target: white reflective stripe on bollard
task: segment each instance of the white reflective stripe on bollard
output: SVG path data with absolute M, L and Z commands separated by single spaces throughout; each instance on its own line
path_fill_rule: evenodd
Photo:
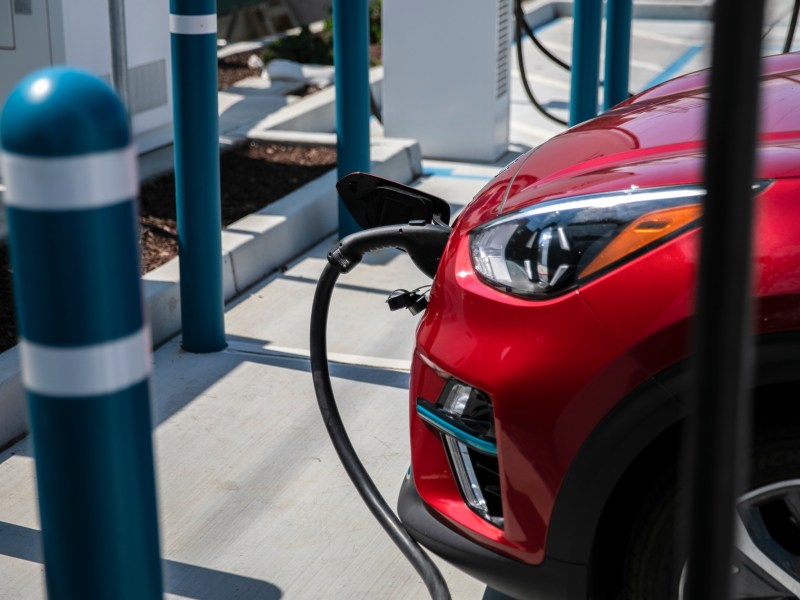
M 64 211 L 100 208 L 131 200 L 138 195 L 138 180 L 136 170 L 136 149 L 132 146 L 119 150 L 67 157 L 41 158 L 9 153 L 0 153 L 0 165 L 6 183 L 5 202 L 8 206 L 41 211 Z
M 170 32 L 177 34 L 196 35 L 217 33 L 217 14 L 199 15 L 180 15 L 170 14 Z
M 144 327 L 135 334 L 109 342 L 88 346 L 72 348 L 43 346 L 21 339 L 19 343 L 21 355 L 23 385 L 28 391 L 43 395 L 67 398 L 111 394 L 128 388 L 147 379 L 152 371 L 151 354 L 151 339 L 149 327 Z

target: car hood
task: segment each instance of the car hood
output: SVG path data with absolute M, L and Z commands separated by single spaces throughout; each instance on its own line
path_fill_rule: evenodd
M 708 71 L 701 71 L 675 79 L 645 91 L 598 117 L 570 129 L 520 157 L 486 186 L 462 216 L 463 223 L 475 226 L 499 215 L 553 198 L 642 187 L 699 183 L 702 179 L 705 116 L 708 103 Z M 758 176 L 762 178 L 800 177 L 800 54 L 786 54 L 762 60 L 761 111 Z

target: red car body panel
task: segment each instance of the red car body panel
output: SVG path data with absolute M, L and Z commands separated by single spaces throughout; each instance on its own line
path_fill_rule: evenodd
M 686 358 L 698 261 L 699 233 L 696 228 L 574 290 L 544 301 L 516 297 L 485 284 L 474 272 L 469 251 L 469 231 L 495 217 L 547 200 L 584 194 L 702 182 L 702 156 L 707 76 L 701 72 L 662 85 L 629 100 L 608 113 L 568 131 L 522 156 L 483 189 L 458 219 L 442 260 L 431 293 L 429 307 L 419 326 L 411 382 L 411 436 L 414 483 L 422 499 L 446 524 L 483 546 L 534 565 L 545 558 L 549 522 L 560 487 L 576 455 L 592 431 L 617 403 L 657 374 Z M 773 182 L 758 195 L 755 258 L 756 329 L 760 333 L 800 329 L 800 107 L 800 57 L 789 55 L 766 59 L 762 86 L 764 107 L 757 177 Z M 504 527 L 495 527 L 468 508 L 457 488 L 440 436 L 415 414 L 416 398 L 435 402 L 449 375 L 488 393 L 494 408 Z
M 412 415 L 412 460 L 415 483 L 422 498 L 442 514 L 452 516 L 454 506 L 460 511 L 453 523 L 469 537 L 474 531 L 490 540 L 497 550 L 529 562 L 539 562 L 543 556 L 544 542 L 555 495 L 566 468 L 594 422 L 611 407 L 601 407 L 593 400 L 600 396 L 612 398 L 610 392 L 621 392 L 645 379 L 648 375 L 624 352 L 576 292 L 550 302 L 544 311 L 530 311 L 529 302 L 489 288 L 472 272 L 466 236 L 461 236 L 459 244 L 451 244 L 444 259 L 449 267 L 439 271 L 428 311 L 418 330 L 418 352 L 436 365 L 445 365 L 447 373 L 488 393 L 494 403 L 498 451 L 501 459 L 501 482 L 504 492 L 505 529 L 500 531 L 466 508 L 454 483 L 439 436 Z M 416 360 L 411 386 L 413 396 L 434 400 L 439 395 L 435 385 L 418 386 L 416 382 L 437 376 L 430 367 Z M 573 420 L 570 414 L 586 403 L 595 414 L 580 416 L 580 429 L 560 426 Z M 565 344 L 553 345 L 542 342 L 563 338 Z M 574 358 L 581 353 L 581 369 L 576 371 Z

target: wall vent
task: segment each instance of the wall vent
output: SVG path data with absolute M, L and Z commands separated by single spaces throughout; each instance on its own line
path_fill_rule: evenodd
M 498 0 L 497 5 L 497 75 L 497 98 L 503 97 L 509 90 L 510 79 L 509 74 L 511 23 L 511 14 L 509 0 Z
M 166 61 L 162 59 L 128 69 L 129 110 L 132 116 L 166 105 L 168 101 L 166 79 Z M 110 84 L 110 75 L 106 75 L 101 78 Z

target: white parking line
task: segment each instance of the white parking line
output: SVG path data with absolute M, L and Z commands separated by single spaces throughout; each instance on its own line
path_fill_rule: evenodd
M 310 360 L 310 350 L 249 342 L 230 341 L 226 350 L 228 352 L 304 360 Z M 404 372 L 410 372 L 410 360 L 384 358 L 351 354 L 328 352 L 328 359 L 331 364 L 338 364 L 376 368 Z
M 644 38 L 651 42 L 658 42 L 680 46 L 690 46 L 699 43 L 704 43 L 708 41 L 707 37 L 691 38 L 685 38 L 666 35 L 651 31 L 634 28 L 632 31 L 632 36 Z

